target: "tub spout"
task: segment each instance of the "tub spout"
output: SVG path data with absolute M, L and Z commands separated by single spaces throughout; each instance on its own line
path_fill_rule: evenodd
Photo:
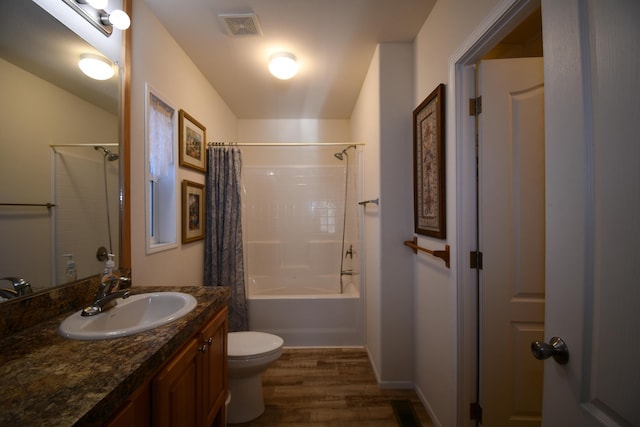
M 357 271 L 349 270 L 342 270 L 340 274 L 342 276 L 351 276 L 359 274 Z

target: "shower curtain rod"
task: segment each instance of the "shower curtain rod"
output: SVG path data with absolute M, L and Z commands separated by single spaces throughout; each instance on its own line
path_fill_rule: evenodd
M 329 143 L 280 143 L 274 142 L 254 143 L 232 142 L 210 142 L 206 144 L 209 146 L 342 146 L 347 145 L 364 146 L 364 143 L 347 142 Z

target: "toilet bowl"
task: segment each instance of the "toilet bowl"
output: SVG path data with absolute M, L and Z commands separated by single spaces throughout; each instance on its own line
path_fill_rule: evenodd
M 228 384 L 232 397 L 228 410 L 227 419 L 229 424 L 248 422 L 260 416 L 265 410 L 261 374 L 274 362 L 280 357 L 284 341 L 281 337 L 266 333 L 250 331 L 228 333 Z

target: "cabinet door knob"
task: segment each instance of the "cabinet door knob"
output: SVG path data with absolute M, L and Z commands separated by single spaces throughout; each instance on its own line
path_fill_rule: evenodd
M 212 344 L 213 340 L 213 339 L 214 338 L 210 337 L 206 340 L 206 344 L 210 346 Z
M 198 348 L 198 351 L 203 352 L 203 353 L 207 351 L 206 350 L 207 348 L 205 344 L 204 344 Z

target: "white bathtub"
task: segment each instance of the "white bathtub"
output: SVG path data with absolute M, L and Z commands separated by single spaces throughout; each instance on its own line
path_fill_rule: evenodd
M 248 297 L 249 325 L 251 330 L 266 332 L 278 335 L 284 339 L 284 345 L 288 347 L 328 346 L 364 346 L 364 334 L 362 305 L 357 280 L 358 276 L 344 276 L 344 292 L 340 293 L 340 277 L 335 275 L 311 279 L 288 278 L 275 280 L 267 277 L 251 277 L 248 282 Z

